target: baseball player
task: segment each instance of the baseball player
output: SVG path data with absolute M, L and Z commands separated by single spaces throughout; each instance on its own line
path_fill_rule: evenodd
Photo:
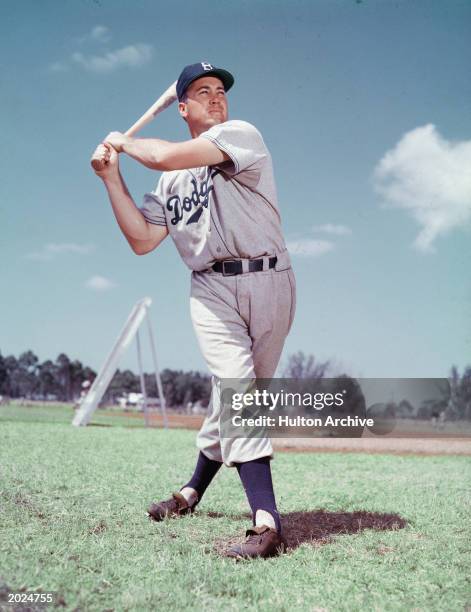
M 261 135 L 254 126 L 244 121 L 228 120 L 227 92 L 235 82 L 231 73 L 206 62 L 185 66 L 177 82 L 178 110 L 188 126 L 192 139 L 182 142 L 132 138 L 112 131 L 94 153 L 106 159 L 106 167 L 96 173 L 104 182 L 118 224 L 134 252 L 141 255 L 151 252 L 170 234 L 182 258 L 192 271 L 190 306 L 192 321 L 200 347 L 212 376 L 212 394 L 207 416 L 197 437 L 198 459 L 193 477 L 169 499 L 151 505 L 147 513 L 156 521 L 192 513 L 222 464 L 238 469 L 253 515 L 253 526 L 246 533 L 246 540 L 228 550 L 228 555 L 234 557 L 269 557 L 285 549 L 269 466 L 273 451 L 269 438 L 222 437 L 220 433 L 221 402 L 219 382 L 224 379 L 273 378 L 295 311 L 295 281 L 281 228 L 271 157 Z M 119 153 L 125 153 L 146 166 L 163 172 L 155 190 L 146 194 L 141 209 L 136 206 L 119 171 Z

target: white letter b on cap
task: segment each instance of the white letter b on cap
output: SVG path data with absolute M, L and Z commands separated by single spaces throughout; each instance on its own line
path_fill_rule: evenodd
M 211 64 L 205 62 L 201 62 L 202 67 L 205 71 L 209 71 L 214 69 L 213 68 Z

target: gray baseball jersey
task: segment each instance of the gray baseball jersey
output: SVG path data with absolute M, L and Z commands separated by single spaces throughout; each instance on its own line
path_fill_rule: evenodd
M 266 438 L 242 438 L 230 439 L 221 437 L 219 427 L 221 407 L 218 380 L 225 378 L 269 378 L 274 375 L 285 340 L 294 319 L 296 297 L 295 280 L 282 234 L 271 157 L 260 134 L 254 126 L 242 121 L 228 121 L 211 128 L 199 137 L 208 139 L 229 155 L 230 160 L 218 166 L 168 172 L 163 174 L 155 191 L 145 195 L 142 211 L 148 222 L 159 225 L 166 225 L 183 259 L 192 271 L 190 304 L 192 320 L 199 344 L 209 369 L 213 375 L 211 400 L 207 416 L 197 438 L 197 446 L 207 457 L 230 465 L 272 455 L 271 441 Z M 227 277 L 210 269 L 214 262 L 228 259 L 242 259 L 244 274 Z M 263 271 L 248 273 L 247 260 L 263 258 Z M 275 254 L 278 260 L 275 268 L 269 268 L 268 261 Z
M 207 269 L 217 261 L 236 258 L 251 259 L 283 252 L 286 248 L 282 233 L 271 157 L 261 136 L 255 127 L 245 121 L 231 120 L 213 127 L 199 136 L 209 140 L 229 155 L 230 160 L 218 166 L 197 168 L 163 173 L 155 191 L 145 194 L 141 211 L 148 222 L 159 225 L 166 225 L 181 256 L 190 269 L 198 271 Z

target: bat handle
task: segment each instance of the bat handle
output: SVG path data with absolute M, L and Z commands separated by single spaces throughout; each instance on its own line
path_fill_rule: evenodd
M 91 160 L 91 165 L 95 171 L 100 171 L 104 170 L 107 164 L 107 162 L 101 157 L 93 157 Z
M 91 165 L 95 171 L 102 171 L 107 167 L 108 162 L 105 158 L 106 151 L 103 151 L 103 148 L 106 149 L 106 145 L 101 145 L 102 150 L 99 151 L 100 147 L 95 151 L 90 161 Z

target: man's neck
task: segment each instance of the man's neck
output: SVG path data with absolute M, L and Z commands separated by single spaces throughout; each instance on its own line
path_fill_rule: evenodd
M 219 125 L 219 123 L 217 123 L 210 126 L 199 128 L 191 126 L 188 126 L 192 139 L 199 137 L 201 134 L 207 131 L 212 127 L 214 127 L 214 125 Z

